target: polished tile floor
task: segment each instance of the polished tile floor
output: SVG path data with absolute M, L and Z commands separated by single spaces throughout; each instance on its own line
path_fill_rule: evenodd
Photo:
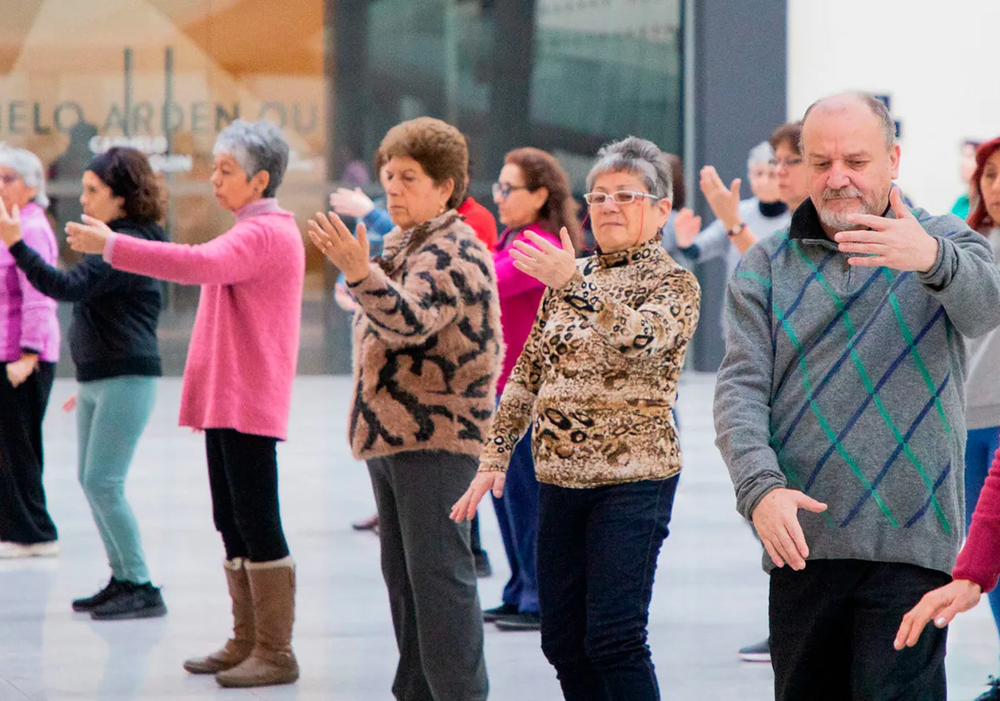
M 299 564 L 299 597 L 294 640 L 303 678 L 292 687 L 240 691 L 218 690 L 212 678 L 186 676 L 180 665 L 185 656 L 210 651 L 225 638 L 229 617 L 222 573 L 220 542 L 212 527 L 201 438 L 175 426 L 180 384 L 175 378 L 162 381 L 156 413 L 140 447 L 128 487 L 138 513 L 155 582 L 161 584 L 170 612 L 164 619 L 130 622 L 95 622 L 70 610 L 70 599 L 95 592 L 108 577 L 96 531 L 75 477 L 75 423 L 58 408 L 73 389 L 72 382 L 58 380 L 46 426 L 47 465 L 46 482 L 52 513 L 60 529 L 62 552 L 57 559 L 0 563 L 0 701 L 134 700 L 257 699 L 312 701 L 362 701 L 388 699 L 396 654 L 386 598 L 379 571 L 377 539 L 350 531 L 349 524 L 374 510 L 365 468 L 352 460 L 344 440 L 350 381 L 342 377 L 300 377 L 296 388 L 290 440 L 280 448 L 283 512 L 290 545 Z M 713 444 L 711 409 L 713 376 L 692 374 L 685 378 L 680 410 L 686 462 L 667 542 L 662 554 L 651 613 L 650 638 L 664 699 L 771 699 L 770 667 L 739 663 L 736 648 L 764 637 L 767 582 L 759 567 L 759 552 L 748 528 L 734 512 L 731 485 Z M 560 698 L 554 675 L 541 654 L 537 633 L 502 633 L 488 627 L 486 636 L 492 700 L 543 701 Z M 949 662 L 952 699 L 972 699 L 990 673 L 998 673 L 998 645 L 986 603 L 953 625 Z M 491 508 L 483 516 L 483 537 L 496 571 L 492 578 L 481 580 L 480 596 L 486 606 L 497 605 L 507 570 Z

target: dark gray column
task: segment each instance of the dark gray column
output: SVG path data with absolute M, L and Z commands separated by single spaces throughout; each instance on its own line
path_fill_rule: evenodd
M 694 177 L 689 200 L 707 224 L 714 218 L 697 185 L 697 173 L 704 164 L 714 165 L 726 183 L 737 177 L 743 178 L 742 197 L 751 196 L 746 176 L 746 156 L 751 147 L 768 137 L 773 129 L 786 120 L 787 84 L 787 8 L 785 0 L 713 0 L 709 2 L 685 1 L 685 21 L 693 23 L 687 34 L 694 46 L 686 47 L 685 58 L 693 62 L 688 74 L 693 81 L 687 94 L 693 99 L 693 122 L 688 124 Z M 724 260 L 716 260 L 696 267 L 702 289 L 701 319 L 694 343 L 694 368 L 703 371 L 714 371 L 718 366 L 725 351 L 719 323 L 724 289 L 720 280 L 726 273 Z

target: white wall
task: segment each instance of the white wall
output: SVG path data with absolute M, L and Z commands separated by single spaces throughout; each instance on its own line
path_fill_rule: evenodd
M 1000 0 L 788 0 L 788 118 L 799 119 L 810 103 L 821 96 L 852 89 L 892 95 L 892 113 L 902 122 L 900 184 L 916 203 L 934 213 L 946 212 L 963 189 L 958 174 L 959 144 L 966 138 L 992 138 L 1000 134 L 1000 41 L 996 38 L 1000 22 Z

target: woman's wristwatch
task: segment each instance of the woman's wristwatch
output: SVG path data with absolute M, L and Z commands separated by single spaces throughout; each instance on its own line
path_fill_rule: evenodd
M 746 226 L 745 222 L 741 221 L 735 226 L 727 231 L 727 236 L 731 237 L 735 236 L 742 232 Z

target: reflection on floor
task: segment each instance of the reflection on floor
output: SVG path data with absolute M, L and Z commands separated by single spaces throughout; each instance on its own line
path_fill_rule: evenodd
M 180 384 L 175 378 L 162 381 L 156 413 L 139 450 L 128 490 L 140 520 L 155 583 L 162 585 L 170 613 L 161 620 L 98 623 L 70 611 L 70 600 L 101 588 L 108 576 L 96 531 L 75 476 L 75 423 L 57 408 L 73 390 L 72 382 L 58 380 L 46 426 L 47 486 L 51 510 L 59 528 L 62 551 L 58 559 L 0 563 L 0 701 L 131 700 L 181 701 L 222 698 L 368 701 L 388 699 L 395 660 L 395 647 L 374 535 L 352 532 L 349 524 L 374 510 L 366 470 L 351 458 L 344 439 L 351 381 L 342 377 L 301 377 L 296 388 L 290 440 L 279 448 L 284 518 L 292 550 L 299 563 L 299 597 L 294 641 L 303 676 L 296 686 L 238 692 L 218 690 L 212 678 L 186 676 L 180 665 L 186 656 L 208 652 L 224 640 L 229 622 L 219 540 L 212 527 L 201 437 L 175 427 Z M 766 583 L 753 537 L 734 511 L 732 489 L 714 446 L 711 418 L 713 376 L 691 374 L 682 387 L 680 408 L 685 464 L 668 539 L 661 558 L 651 614 L 650 641 L 665 699 L 771 699 L 772 677 L 768 666 L 740 664 L 735 650 L 766 634 Z M 560 697 L 554 674 L 542 656 L 536 633 L 502 633 L 488 626 L 486 641 L 492 700 L 549 701 Z M 949 663 L 952 699 L 973 698 L 989 673 L 998 673 L 998 646 L 986 603 L 953 625 Z M 497 605 L 507 569 L 491 507 L 483 510 L 483 539 L 493 561 L 495 576 L 480 582 L 484 606 Z

